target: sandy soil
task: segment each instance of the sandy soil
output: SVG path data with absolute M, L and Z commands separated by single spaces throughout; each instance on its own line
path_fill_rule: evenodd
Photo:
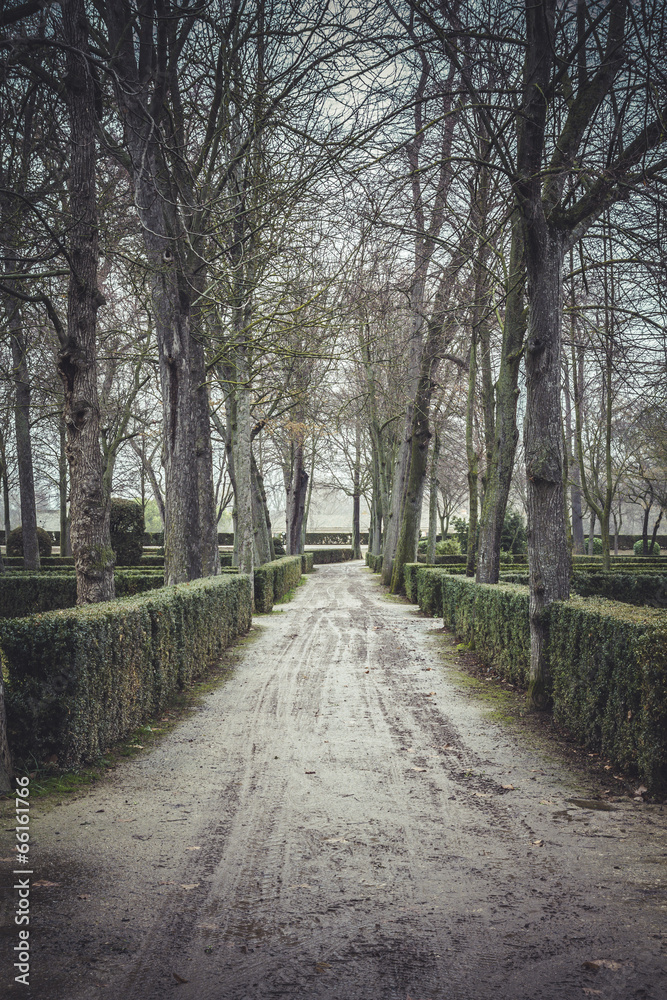
M 376 579 L 358 563 L 319 568 L 290 604 L 256 620 L 255 639 L 243 648 L 231 678 L 154 750 L 121 766 L 101 786 L 33 816 L 33 880 L 58 883 L 32 887 L 31 986 L 12 983 L 13 897 L 5 891 L 1 996 L 60 1000 L 148 1000 L 176 997 L 180 1000 L 454 1000 L 667 998 L 666 932 L 667 808 L 625 798 L 601 804 L 593 777 L 589 783 L 546 746 L 493 718 L 486 703 L 471 696 L 433 621 L 382 595 Z M 13 836 L 5 829 L 1 854 L 8 857 Z M 5 862 L 4 886 L 11 885 L 11 864 Z

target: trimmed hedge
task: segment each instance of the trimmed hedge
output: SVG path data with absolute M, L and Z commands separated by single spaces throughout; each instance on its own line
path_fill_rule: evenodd
M 77 586 L 75 573 L 69 572 L 57 573 L 52 571 L 45 574 L 34 572 L 13 573 L 0 576 L 0 618 L 18 618 L 59 609 L 72 608 L 76 605 Z M 161 571 L 115 571 L 114 578 L 117 598 L 133 595 L 149 590 L 161 588 L 165 582 Z
M 667 790 L 667 611 L 651 608 L 638 608 L 604 599 L 575 596 L 566 602 L 555 602 L 548 610 L 549 633 L 548 650 L 552 679 L 553 712 L 556 719 L 568 728 L 585 746 L 609 757 L 619 766 L 636 771 L 652 792 Z M 528 613 L 528 588 L 514 584 L 484 585 L 464 577 L 454 577 L 444 569 L 419 567 L 417 574 L 417 595 L 421 610 L 430 615 L 442 613 L 445 625 L 477 652 L 483 661 L 491 662 L 502 676 L 522 686 L 527 686 L 530 662 L 530 635 Z
M 601 572 L 575 572 L 572 577 L 572 588 L 581 596 L 598 596 L 625 603 L 663 608 L 667 608 L 667 575 L 651 573 L 620 573 L 616 571 L 607 573 Z
M 43 570 L 52 570 L 74 568 L 74 557 L 67 557 L 51 556 L 49 557 L 40 557 L 40 572 Z M 19 556 L 7 556 L 3 558 L 3 562 L 6 568 L 13 569 L 13 568 L 22 569 L 24 564 L 23 555 Z
M 137 501 L 118 498 L 112 498 L 110 504 L 110 534 L 111 546 L 114 552 L 116 565 L 134 565 L 139 563 L 142 557 L 144 530 L 144 515 L 142 506 Z
M 299 584 L 302 573 L 302 555 L 283 557 L 257 567 L 254 571 L 254 601 L 256 613 L 269 613 L 272 609 L 273 605 Z
M 18 526 L 9 533 L 7 540 L 7 554 L 10 556 L 17 556 L 23 559 L 23 543 L 22 526 Z M 50 535 L 42 528 L 38 526 L 36 530 L 37 535 L 38 549 L 41 563 L 41 557 L 50 557 L 52 550 L 52 540 Z
M 312 572 L 314 568 L 314 552 L 304 552 L 301 557 L 302 559 L 302 573 L 305 574 Z
M 382 569 L 382 565 L 383 555 L 376 555 L 366 552 L 365 559 L 366 565 L 370 568 L 373 573 L 380 573 Z
M 353 539 L 352 532 L 331 532 L 322 531 L 318 532 L 307 532 L 305 542 L 308 545 L 315 545 L 348 546 L 352 544 Z M 365 545 L 369 544 L 369 532 L 360 532 L 360 544 Z
M 314 565 L 338 563 L 354 560 L 354 549 L 336 548 L 331 548 L 327 549 L 313 550 Z
M 33 755 L 40 761 L 55 753 L 59 767 L 75 767 L 98 756 L 138 726 L 144 718 L 160 710 L 175 691 L 188 685 L 210 665 L 236 636 L 249 630 L 251 619 L 250 587 L 248 577 L 226 574 L 115 601 L 0 622 L 0 643 L 7 672 L 6 698 L 11 746 L 19 756 Z
M 549 618 L 549 653 L 552 675 L 555 718 L 564 725 L 586 746 L 607 756 L 620 766 L 637 772 L 652 792 L 667 789 L 667 614 L 661 610 L 635 608 L 607 600 L 576 597 L 567 602 L 559 602 L 551 606 Z

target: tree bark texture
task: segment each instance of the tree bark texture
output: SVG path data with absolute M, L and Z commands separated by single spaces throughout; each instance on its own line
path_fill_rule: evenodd
M 19 300 L 6 296 L 5 306 L 11 343 L 14 385 L 15 389 L 15 427 L 17 460 L 19 479 L 24 568 L 28 570 L 40 570 L 40 559 L 37 534 L 37 522 L 30 422 L 31 394 L 30 376 L 27 361 L 27 342 L 22 326 L 22 315 Z M 16 270 L 16 261 L 10 261 L 11 270 Z
M 288 555 L 296 555 L 303 551 L 302 540 L 302 527 L 304 515 L 309 477 L 304 467 L 303 456 L 303 442 L 299 437 L 295 446 L 291 480 L 287 492 L 286 517 L 286 550 Z
M 209 391 L 207 378 L 200 307 L 196 307 L 192 319 L 193 323 L 191 341 L 191 384 L 190 389 L 195 416 L 198 505 L 200 527 L 202 574 L 204 577 L 218 575 L 220 570 L 215 492 L 213 477 L 213 458 L 211 432 Z M 200 289 L 203 284 L 200 274 L 197 284 Z
M 526 329 L 525 290 L 525 269 L 522 226 L 518 217 L 513 224 L 507 294 L 499 370 L 496 386 L 496 411 L 494 425 L 494 443 L 490 465 L 486 475 L 484 498 L 480 520 L 477 559 L 477 582 L 497 583 L 499 578 L 501 538 L 509 494 L 519 433 L 517 426 L 517 403 L 519 396 L 518 380 Z
M 403 568 L 406 562 L 415 562 L 420 527 L 424 487 L 427 469 L 430 437 L 429 414 L 433 383 L 437 362 L 428 348 L 424 354 L 418 388 L 412 409 L 412 428 L 410 438 L 411 449 L 409 459 L 404 500 L 402 506 L 400 532 L 392 565 L 390 593 L 400 593 L 403 587 Z M 384 554 L 383 556 L 383 580 L 384 578 Z
M 206 518 L 206 543 L 202 546 L 202 526 L 200 522 L 200 494 L 210 476 L 199 471 L 210 455 L 198 392 L 204 384 L 198 352 L 191 330 L 192 298 L 197 294 L 189 258 L 188 242 L 179 210 L 181 196 L 166 157 L 161 126 L 169 133 L 172 127 L 167 98 L 172 81 L 168 68 L 168 33 L 176 31 L 175 22 L 162 21 L 154 38 L 154 22 L 148 14 L 141 24 L 141 44 L 135 49 L 131 12 L 121 0 L 110 0 L 105 9 L 113 54 L 113 71 L 118 82 L 117 99 L 123 125 L 136 206 L 141 225 L 146 256 L 153 275 L 152 299 L 158 345 L 162 396 L 165 485 L 165 581 L 168 585 L 202 577 L 202 547 L 209 567 L 214 569 L 215 559 L 211 544 L 210 515 Z M 198 387 L 193 395 L 193 380 Z
M 361 439 L 359 419 L 355 419 L 355 452 L 353 476 L 353 505 L 352 528 L 352 544 L 354 555 L 354 559 L 361 559 L 361 554 L 360 539 L 361 535 L 360 528 L 360 480 L 361 458 Z
M 431 469 L 429 485 L 429 521 L 426 563 L 432 564 L 435 562 L 438 519 L 437 497 L 438 483 L 438 467 L 440 452 L 440 438 L 436 428 L 433 437 L 433 444 L 431 456 Z
M 529 702 L 535 708 L 546 708 L 549 698 L 548 659 L 546 653 L 548 630 L 546 610 L 551 602 L 569 598 L 570 561 L 566 538 L 563 478 L 563 440 L 560 398 L 561 363 L 562 279 L 563 238 L 543 221 L 535 220 L 527 226 L 526 247 L 528 295 L 530 307 L 526 354 L 526 373 L 527 391 L 524 439 L 527 483 L 528 545 L 530 598 L 531 660 Z
M 251 451 L 252 496 L 255 545 L 255 560 L 258 565 L 271 561 L 275 556 L 272 537 L 272 529 L 263 478 L 255 459 L 254 455 Z
M 96 341 L 96 314 L 103 301 L 97 286 L 98 236 L 95 175 L 96 167 L 96 126 L 94 82 L 86 58 L 88 51 L 88 28 L 83 0 L 68 0 L 62 4 L 64 34 L 68 44 L 66 90 L 71 143 L 70 158 L 69 208 L 70 212 L 69 251 L 71 269 L 68 293 L 68 335 L 59 353 L 58 368 L 64 387 L 64 417 L 71 482 L 70 515 L 71 522 L 70 535 L 77 577 L 77 604 L 85 604 L 114 599 L 114 556 L 110 541 L 109 522 L 110 497 L 104 494 L 102 483 L 102 460 L 99 441 L 100 418 L 97 384 Z
M 234 388 L 235 400 L 236 425 L 234 437 L 234 470 L 235 482 L 237 554 L 239 572 L 247 574 L 252 578 L 254 567 L 254 543 L 252 464 L 251 435 L 250 392 L 246 382 L 242 356 L 239 352 L 236 374 L 237 381 Z
M 473 323 L 471 334 L 471 340 L 469 360 L 469 378 L 466 414 L 466 452 L 468 469 L 467 473 L 469 506 L 468 533 L 466 553 L 466 576 L 473 577 L 475 570 L 475 562 L 477 543 L 478 513 L 478 491 L 479 461 L 474 440 L 474 408 L 477 378 L 477 326 Z

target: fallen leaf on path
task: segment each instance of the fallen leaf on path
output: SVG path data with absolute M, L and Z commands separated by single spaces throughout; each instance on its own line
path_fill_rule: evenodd
M 551 805 L 553 804 L 551 800 L 540 800 L 540 804 Z
M 503 786 L 502 784 L 502 788 L 506 790 L 515 790 L 515 786 L 511 784 L 504 784 Z
M 189 982 L 188 980 L 182 977 L 174 971 L 172 974 L 177 983 L 181 984 L 185 984 Z
M 313 775 L 316 774 L 316 771 L 305 771 L 305 774 L 309 775 Z
M 186 890 L 194 889 L 200 885 L 199 881 L 198 883 L 185 884 L 181 884 L 181 887 Z
M 324 843 L 349 843 L 349 841 L 342 837 L 337 837 L 339 838 L 329 838 L 325 840 L 324 839 Z
M 642 785 L 640 785 L 635 791 L 635 795 L 641 795 L 646 792 L 647 792 L 647 790 L 646 786 Z
M 201 846 L 188 846 L 185 850 L 192 851 L 196 851 L 201 850 Z
M 32 883 L 32 887 L 56 887 L 62 884 L 46 880 L 40 880 Z
M 541 838 L 536 840 L 532 840 L 531 843 L 535 846 L 543 846 L 544 842 Z
M 79 894 L 76 898 L 83 900 L 88 900 L 92 898 L 91 895 L 87 894 Z
M 130 744 L 129 747 L 132 748 L 139 749 L 143 749 L 144 747 L 144 745 L 136 744 Z
M 316 972 L 321 973 L 331 968 L 330 964 L 326 962 L 317 962 L 315 968 L 316 968 Z
M 152 838 L 153 834 L 134 834 L 131 839 L 135 839 L 141 841 L 146 841 Z
M 411 770 L 420 772 L 424 772 L 428 769 L 414 766 L 410 768 Z

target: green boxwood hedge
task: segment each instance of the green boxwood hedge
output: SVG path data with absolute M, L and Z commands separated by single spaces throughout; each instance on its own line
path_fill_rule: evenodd
M 47 573 L 27 572 L 14 572 L 0 576 L 0 618 L 17 618 L 54 610 L 74 607 L 76 603 L 76 576 L 72 571 L 59 573 L 52 571 Z M 138 570 L 116 570 L 114 575 L 116 598 L 123 597 L 162 587 L 164 582 L 162 571 Z
M 19 525 L 8 534 L 6 547 L 7 555 L 21 558 L 21 563 L 23 560 L 23 541 L 22 526 Z M 38 526 L 36 530 L 37 535 L 38 549 L 40 556 L 40 563 L 42 557 L 47 558 L 51 556 L 52 548 L 52 539 L 48 532 Z
M 45 570 L 56 570 L 74 567 L 74 557 L 68 557 L 52 556 L 48 557 L 40 556 L 40 571 Z M 7 556 L 3 557 L 3 562 L 5 567 L 11 569 L 22 569 L 24 564 L 23 555 L 19 556 Z
M 636 771 L 651 791 L 667 790 L 667 611 L 656 608 L 638 608 L 619 602 L 576 595 L 566 602 L 555 602 L 548 610 L 549 633 L 548 646 L 554 716 L 586 746 L 609 757 L 619 766 Z M 443 615 L 444 623 L 505 678 L 527 687 L 530 661 L 530 641 L 527 587 L 516 584 L 483 585 L 438 568 L 419 567 L 417 574 L 417 599 L 424 614 Z
M 338 548 L 328 548 L 312 550 L 314 565 L 325 564 L 339 563 L 353 560 L 354 556 L 354 549 Z
M 572 589 L 582 596 L 599 596 L 634 605 L 642 605 L 667 608 L 667 574 L 643 573 L 620 573 L 615 566 L 614 572 L 575 572 L 572 577 Z
M 273 605 L 299 584 L 302 573 L 302 555 L 283 557 L 257 567 L 254 571 L 254 598 L 255 610 L 259 613 L 269 613 L 272 609 Z
M 55 753 L 59 767 L 74 767 L 93 759 L 138 726 L 144 718 L 160 710 L 175 691 L 188 685 L 212 663 L 237 635 L 247 632 L 251 621 L 250 581 L 244 576 L 226 574 L 119 600 L 0 622 L 0 643 L 7 680 L 6 694 L 10 743 L 19 758 L 32 754 L 40 761 Z
M 641 609 L 602 599 L 574 598 L 567 602 L 558 602 L 551 606 L 549 616 L 549 656 L 553 687 L 554 716 L 587 747 L 608 757 L 620 766 L 637 772 L 652 792 L 667 789 L 667 612 L 655 609 Z
M 117 565 L 134 565 L 140 562 L 143 548 L 144 526 L 144 513 L 141 504 L 136 501 L 119 498 L 112 498 L 110 504 L 110 535 L 111 545 L 115 554 L 115 561 Z
M 302 559 L 302 573 L 305 574 L 313 572 L 314 566 L 314 552 L 304 552 L 301 557 Z
M 383 555 L 376 555 L 366 552 L 365 559 L 366 565 L 370 568 L 373 573 L 380 573 L 382 569 L 382 565 Z

